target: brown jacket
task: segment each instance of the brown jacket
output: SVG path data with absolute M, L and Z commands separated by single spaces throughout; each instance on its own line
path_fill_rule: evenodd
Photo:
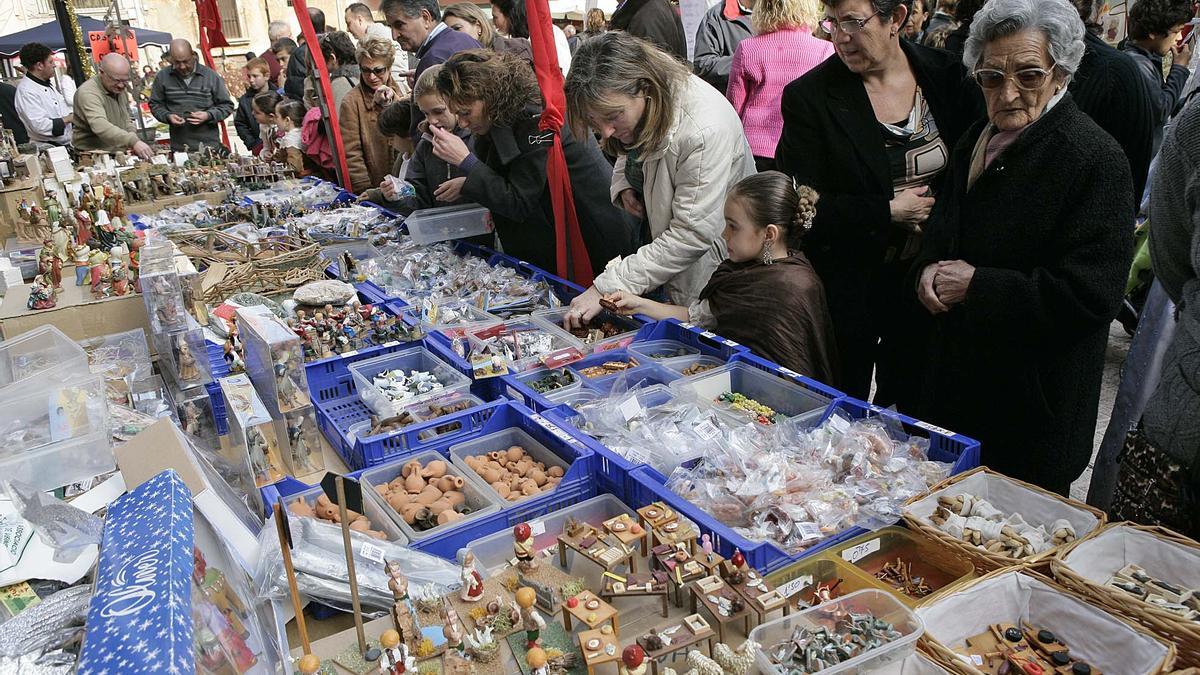
M 346 95 L 339 108 L 339 122 L 349 173 L 349 185 L 345 186 L 357 195 L 370 189 L 378 186 L 394 165 L 396 152 L 389 140 L 378 131 L 377 123 L 380 110 L 372 105 L 373 96 L 360 85 Z M 397 101 L 401 95 L 393 82 L 390 87 L 397 92 Z

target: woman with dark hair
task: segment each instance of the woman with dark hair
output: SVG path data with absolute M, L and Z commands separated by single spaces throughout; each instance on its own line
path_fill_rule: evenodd
M 822 283 L 803 253 L 803 241 L 815 214 L 818 195 L 812 188 L 796 185 L 789 177 L 775 170 L 744 177 L 726 196 L 723 212 L 726 226 L 722 234 L 729 256 L 714 272 L 695 303 L 685 306 L 665 304 L 618 291 L 608 299 L 625 313 L 641 313 L 656 319 L 676 318 L 696 324 L 737 341 L 781 365 L 837 387 L 835 342 Z
M 447 6 L 443 10 L 443 23 L 453 30 L 467 33 L 480 42 L 484 47 L 500 53 L 512 53 L 525 59 L 532 63 L 532 52 L 529 40 L 516 37 L 508 37 L 498 34 L 477 4 L 464 2 Z
M 349 34 L 341 31 L 335 31 L 321 35 L 318 40 L 329 73 L 330 85 L 334 97 L 333 108 L 339 108 L 346 95 L 357 86 L 361 73 L 356 58 L 356 48 Z M 305 81 L 305 104 L 310 108 L 316 105 L 315 83 L 316 71 L 310 71 L 310 76 Z
M 929 323 L 910 302 L 904 280 L 918 252 L 922 229 L 935 202 L 935 188 L 955 142 L 981 111 L 977 88 L 966 80 L 966 70 L 954 56 L 900 39 L 912 0 L 823 0 L 825 15 L 818 26 L 832 41 L 837 58 L 828 59 L 785 88 L 781 100 L 783 127 L 776 153 L 777 168 L 822 194 L 806 252 L 825 284 L 837 339 L 843 390 L 864 401 L 871 393 L 872 373 L 877 383 L 876 401 L 884 405 L 901 403 L 905 409 L 918 403 L 920 369 L 914 356 L 924 353 L 922 331 Z
M 557 270 L 554 219 L 547 179 L 547 158 L 552 136 L 538 128 L 543 100 L 531 67 L 519 57 L 482 50 L 470 50 L 453 55 L 437 74 L 436 87 L 457 117 L 459 126 L 468 129 L 475 140 L 474 151 L 457 135 L 431 124 L 432 154 L 465 173 L 460 195 L 489 209 L 504 251 L 547 270 Z M 607 193 L 612 169 L 590 136 L 575 137 L 565 125 L 561 132 L 562 147 L 569 170 L 579 224 L 593 270 L 600 270 L 608 260 L 631 252 L 637 246 L 638 232 L 635 221 L 612 204 Z M 456 195 L 438 195 L 450 202 Z
M 528 16 L 525 6 L 525 0 L 493 0 L 491 7 L 493 24 L 498 32 L 513 38 L 529 39 Z M 572 57 L 570 48 L 566 36 L 560 28 L 552 24 L 552 28 L 559 65 L 565 78 L 569 69 Z

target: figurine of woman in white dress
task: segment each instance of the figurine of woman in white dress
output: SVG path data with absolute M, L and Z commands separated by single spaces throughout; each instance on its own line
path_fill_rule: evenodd
M 469 552 L 465 554 L 460 571 L 460 577 L 463 584 L 460 595 L 461 600 L 465 602 L 475 602 L 481 599 L 484 592 L 484 587 L 482 578 L 475 568 L 475 558 L 473 554 Z

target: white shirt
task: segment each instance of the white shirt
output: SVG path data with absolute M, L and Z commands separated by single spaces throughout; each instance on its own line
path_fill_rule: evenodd
M 18 115 L 26 127 L 31 141 L 35 143 L 65 145 L 69 144 L 73 132 L 71 124 L 63 125 L 59 134 L 55 135 L 55 122 L 70 114 L 71 110 L 60 92 L 49 83 L 44 84 L 27 75 L 18 83 L 15 99 L 15 105 Z
M 563 30 L 556 25 L 552 25 L 554 40 L 557 52 L 558 62 L 564 78 L 567 75 L 571 61 L 571 54 L 569 44 L 566 36 Z

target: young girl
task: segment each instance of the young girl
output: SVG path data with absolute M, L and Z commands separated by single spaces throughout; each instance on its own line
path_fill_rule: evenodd
M 276 108 L 282 99 L 280 95 L 272 90 L 255 96 L 252 101 L 251 112 L 260 129 L 261 148 L 258 155 L 266 160 L 273 157 L 278 149 L 278 139 L 277 120 L 275 112 Z
M 281 136 L 278 143 L 279 148 L 274 161 L 285 162 L 291 166 L 297 176 L 311 175 L 306 166 L 306 160 L 301 139 L 301 129 L 306 111 L 304 105 L 298 101 L 290 100 L 283 100 L 276 107 L 275 115 Z
M 728 259 L 719 265 L 692 307 L 672 306 L 618 291 L 604 299 L 625 313 L 642 313 L 657 319 L 672 318 L 696 323 L 751 348 L 757 354 L 826 384 L 837 386 L 835 343 L 822 283 L 801 250 L 802 238 L 812 224 L 818 195 L 808 186 L 796 186 L 788 176 L 773 170 L 743 178 L 728 194 L 724 206 L 725 227 L 722 236 L 728 248 Z

